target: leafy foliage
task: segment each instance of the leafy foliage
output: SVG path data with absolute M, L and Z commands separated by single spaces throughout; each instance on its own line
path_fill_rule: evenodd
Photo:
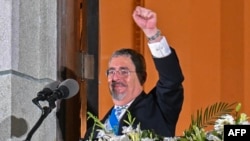
M 244 113 L 239 113 L 241 107 L 241 103 L 232 103 L 218 102 L 207 107 L 206 107 L 204 112 L 202 108 L 198 110 L 195 116 L 191 114 L 191 122 L 188 129 L 184 131 L 184 136 L 171 138 L 171 140 L 176 141 L 206 141 L 210 140 L 223 141 L 223 125 L 228 124 L 250 124 L 250 122 L 246 121 L 250 118 Z M 103 123 L 101 123 L 97 117 L 88 112 L 88 119 L 94 119 L 94 126 L 98 127 L 100 128 L 99 133 L 102 133 L 102 135 L 99 139 L 99 141 L 125 140 L 134 141 L 148 141 L 163 140 L 164 137 L 158 135 L 152 130 L 141 130 L 139 123 L 135 129 L 133 126 L 136 119 L 131 114 L 128 110 L 127 113 L 128 118 L 124 122 L 129 126 L 123 126 L 123 132 L 122 130 L 123 135 L 117 136 L 111 132 L 105 130 L 105 127 Z M 210 125 L 214 125 L 214 130 L 206 131 L 205 129 Z M 93 134 L 90 135 L 90 141 L 93 137 Z M 233 110 L 235 113 L 231 114 Z M 92 134 L 94 131 L 92 129 Z M 236 104 L 236 108 L 234 108 L 235 106 Z
M 89 137 L 89 139 L 90 141 L 93 140 L 94 132 L 96 126 L 102 128 L 100 129 L 105 129 L 105 125 L 97 118 L 99 117 L 94 116 L 92 113 L 88 112 L 87 113 L 88 117 L 87 120 L 92 119 L 94 120 L 94 123 L 91 134 Z
M 220 102 L 207 107 L 204 112 L 203 114 L 202 109 L 198 110 L 197 113 L 196 117 L 195 119 L 193 115 L 192 117 L 192 121 L 190 127 L 193 125 L 197 125 L 197 127 L 199 127 L 204 128 L 208 126 L 206 125 L 214 125 L 214 121 L 220 117 L 220 116 L 225 114 L 229 114 L 235 109 L 234 107 L 236 103 L 228 104 L 230 103 Z
M 231 103 L 231 104 L 223 102 L 219 102 L 207 107 L 206 106 L 204 113 L 202 109 L 198 110 L 196 116 L 192 115 L 191 118 L 191 124 L 189 125 L 189 129 L 184 131 L 184 135 L 185 136 L 181 137 L 180 141 L 205 141 L 206 139 L 206 134 L 204 128 L 205 128 L 209 125 L 214 125 L 216 120 L 222 115 L 226 114 L 230 114 L 234 109 L 234 107 L 236 103 Z
M 156 140 L 163 140 L 163 137 L 157 134 L 152 130 L 141 130 L 140 125 L 140 123 L 138 124 L 136 128 L 133 128 L 134 123 L 136 119 L 136 118 L 132 116 L 130 112 L 128 110 L 125 112 L 129 113 L 127 115 L 128 119 L 127 117 L 128 120 L 124 120 L 124 121 L 128 126 L 121 127 L 123 128 L 123 135 L 119 136 L 117 136 L 113 133 L 111 133 L 105 129 L 105 125 L 95 116 L 89 112 L 87 113 L 88 117 L 88 121 L 90 119 L 94 120 L 94 124 L 92 129 L 93 129 L 89 138 L 90 141 L 93 139 L 94 132 L 95 132 L 94 130 L 96 126 L 100 128 L 99 131 L 100 132 L 104 133 L 104 135 L 98 139 L 100 140 L 98 141 L 103 141 L 110 140 L 108 141 L 117 140 L 124 140 L 135 141 L 139 141 L 143 140 L 146 141 L 151 140 L 149 141 Z

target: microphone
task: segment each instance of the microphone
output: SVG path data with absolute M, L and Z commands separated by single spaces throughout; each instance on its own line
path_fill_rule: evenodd
M 41 100 L 43 101 L 47 99 L 49 95 L 50 96 L 53 92 L 53 91 L 57 89 L 59 84 L 60 84 L 60 81 L 55 81 L 46 85 L 45 86 L 43 89 L 44 90 L 42 90 L 37 93 L 37 97 L 34 99 L 32 100 L 34 101 Z
M 55 105 L 56 100 L 61 99 L 66 99 L 70 98 L 74 96 L 78 93 L 79 89 L 79 86 L 77 81 L 72 79 L 67 79 L 61 83 L 57 81 L 55 82 L 53 82 L 45 86 L 44 89 L 36 94 L 38 95 L 36 99 L 45 100 L 49 103 L 49 107 L 46 106 L 42 107 L 40 106 L 39 102 L 33 99 L 33 102 L 42 110 L 42 114 L 40 118 L 28 134 L 25 140 L 26 141 L 30 141 L 30 140 L 34 133 L 48 115 L 52 110 L 52 109 L 56 107 L 56 103 Z
M 32 98 L 32 102 L 36 105 L 42 110 L 42 108 L 39 102 L 39 101 L 43 101 L 47 100 L 50 95 L 52 95 L 53 91 L 56 90 L 56 89 L 60 83 L 59 81 L 55 81 L 46 85 L 45 86 L 43 89 L 44 90 L 42 90 L 37 93 L 37 97 L 33 99 Z
M 68 99 L 74 96 L 78 93 L 79 89 L 79 85 L 77 81 L 73 79 L 67 79 L 61 83 L 58 87 L 58 88 L 54 90 L 52 94 L 47 98 L 49 99 L 47 99 L 50 104 L 52 104 L 52 107 L 56 106 L 53 104 L 56 100 L 61 99 Z

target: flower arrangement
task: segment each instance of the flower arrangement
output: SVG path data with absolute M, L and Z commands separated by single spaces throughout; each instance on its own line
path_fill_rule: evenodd
M 249 125 L 250 123 L 248 120 L 249 118 L 245 113 L 241 113 L 239 112 L 241 108 L 241 103 L 232 103 L 232 104 L 220 102 L 221 103 L 216 103 L 206 108 L 204 113 L 203 114 L 202 109 L 197 111 L 197 114 L 195 119 L 193 115 L 191 118 L 192 121 L 189 127 L 189 129 L 184 131 L 184 136 L 179 139 L 179 141 L 223 141 L 223 137 L 224 125 Z M 213 130 L 209 131 L 204 130 L 210 125 L 213 126 Z M 232 107 L 236 105 L 236 109 Z
M 122 131 L 123 135 L 117 136 L 111 131 L 106 131 L 104 124 L 99 121 L 100 120 L 88 111 L 88 119 L 94 119 L 94 127 L 97 126 L 100 128 L 98 133 L 99 137 L 98 136 L 98 141 L 157 141 L 214 141 L 223 141 L 223 137 L 224 125 L 249 125 L 250 123 L 248 120 L 250 118 L 244 113 L 239 112 L 241 108 L 241 103 L 232 103 L 232 104 L 220 102 L 207 107 L 203 113 L 202 109 L 198 110 L 196 116 L 191 115 L 191 123 L 188 129 L 184 131 L 183 136 L 179 137 L 169 138 L 163 137 L 158 135 L 151 130 L 142 130 L 139 123 L 136 128 L 132 126 L 135 120 L 131 115 L 128 110 L 128 121 L 124 121 L 129 126 L 124 126 Z M 213 129 L 209 131 L 205 130 L 208 126 L 213 126 Z M 93 135 L 94 131 L 93 130 L 89 139 L 90 141 L 93 139 Z M 232 107 L 236 105 L 236 108 Z
M 98 136 L 99 134 L 98 141 L 148 141 L 163 140 L 163 137 L 160 136 L 155 133 L 151 130 L 143 130 L 140 128 L 140 124 L 138 124 L 136 128 L 132 128 L 134 127 L 132 126 L 135 120 L 135 117 L 134 119 L 129 111 L 125 111 L 128 112 L 128 121 L 123 121 L 129 126 L 126 126 L 122 127 L 123 131 L 122 130 L 123 135 L 118 136 L 116 135 L 111 131 L 107 131 L 105 128 L 104 124 L 100 122 L 98 118 L 92 114 L 88 112 L 88 119 L 93 119 L 94 121 L 94 127 L 97 126 L 101 129 L 97 130 L 99 131 Z M 90 141 L 93 139 L 93 135 L 94 131 L 92 131 L 92 135 L 89 138 Z

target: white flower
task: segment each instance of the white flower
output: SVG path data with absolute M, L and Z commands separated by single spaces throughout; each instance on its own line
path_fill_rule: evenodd
M 117 136 L 113 134 L 109 134 L 105 133 L 107 134 L 102 135 L 104 136 L 98 137 L 98 141 L 130 141 L 129 137 L 125 135 Z
M 134 130 L 132 126 L 123 126 L 122 129 L 123 129 L 122 132 L 123 134 L 127 134 L 133 132 L 133 130 Z
M 104 130 L 96 130 L 98 131 L 97 138 L 98 138 L 102 137 L 106 134 Z
M 211 141 L 222 141 L 220 138 L 210 133 L 209 132 L 206 136 L 206 140 L 207 139 Z
M 120 136 L 114 136 L 107 141 L 130 141 L 130 140 L 126 135 L 122 135 Z
M 104 138 L 105 139 L 110 138 L 115 135 L 113 133 L 112 131 L 108 131 L 101 129 L 97 129 L 98 132 L 97 137 L 98 138 Z
M 249 123 L 247 120 L 250 118 L 248 117 L 247 116 L 245 113 L 241 113 L 239 119 L 238 124 L 244 124 L 242 125 L 246 124 L 250 124 Z
M 239 124 L 243 125 L 250 125 L 250 122 L 246 121 L 244 121 Z
M 141 141 L 154 141 L 154 139 L 151 139 L 147 137 L 148 138 L 142 138 Z
M 231 125 L 235 124 L 235 121 L 233 117 L 231 116 L 233 115 L 225 114 L 227 115 L 222 115 L 220 118 L 215 121 L 215 123 L 214 127 L 215 131 L 219 134 L 222 134 L 224 129 L 224 125 Z

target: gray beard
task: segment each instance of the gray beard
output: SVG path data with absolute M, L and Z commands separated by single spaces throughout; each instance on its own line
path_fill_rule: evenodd
M 111 92 L 112 98 L 119 101 L 123 100 L 123 98 L 124 98 L 126 94 L 125 93 L 121 94 L 118 94 L 112 91 Z

